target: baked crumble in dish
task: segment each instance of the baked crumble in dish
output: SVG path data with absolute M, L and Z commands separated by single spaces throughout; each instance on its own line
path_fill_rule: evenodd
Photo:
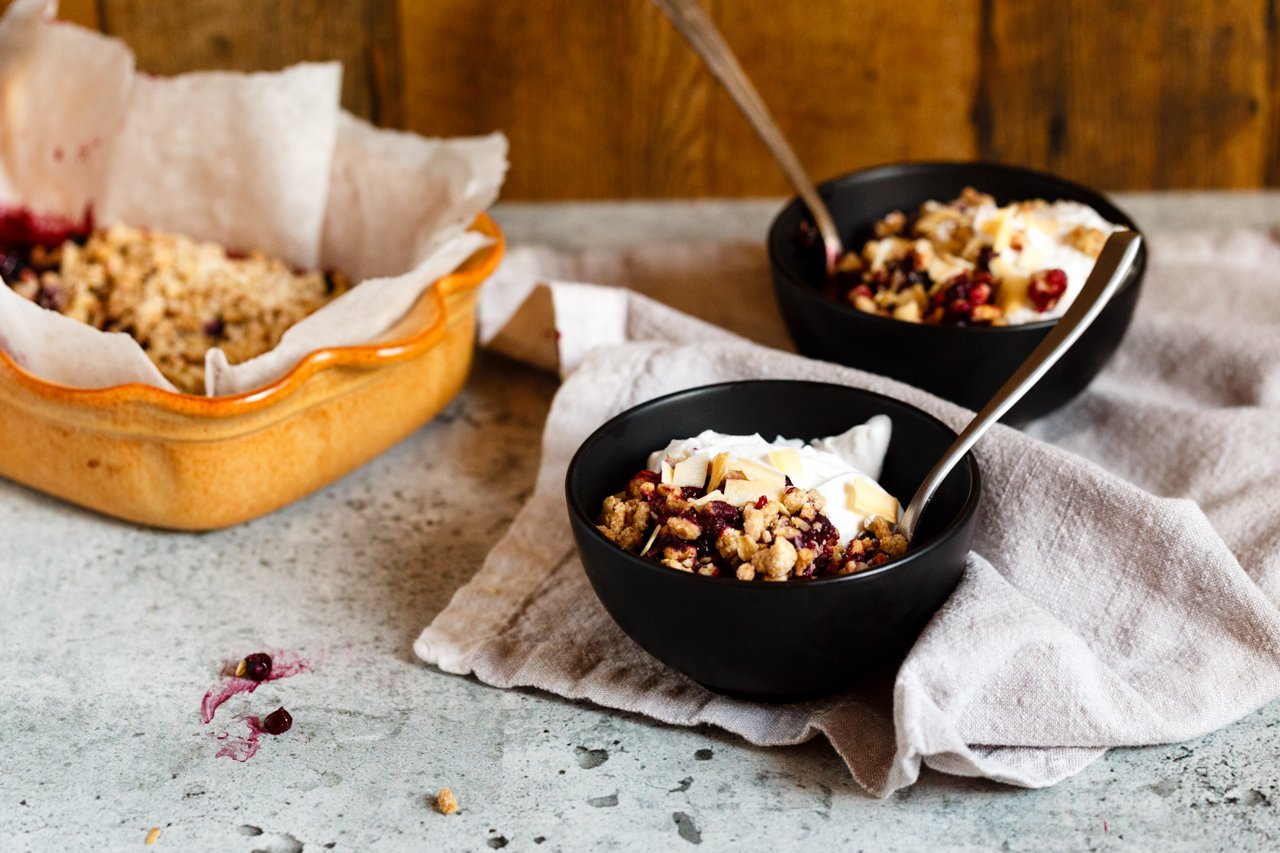
M 596 529 L 621 548 L 674 570 L 746 581 L 796 581 L 851 574 L 883 565 L 907 552 L 908 540 L 893 530 L 902 509 L 895 498 L 884 491 L 866 469 L 878 474 L 888 442 L 888 419 L 882 416 L 844 434 L 808 444 L 780 438 L 771 443 L 758 436 L 728 436 L 708 431 L 693 438 L 675 441 L 651 458 L 649 468 L 637 472 L 620 492 L 605 498 Z
M 1060 317 L 1083 286 L 1109 234 L 1122 229 L 1086 205 L 1072 201 L 1022 200 L 1000 207 L 991 196 L 968 187 L 951 202 L 927 201 L 914 213 L 892 212 L 874 224 L 874 235 L 859 252 L 849 252 L 841 259 L 836 277 L 829 285 L 831 295 L 863 312 L 915 323 L 997 326 L 1034 322 Z M 801 241 L 815 241 L 817 231 L 803 222 Z
M 214 347 L 221 347 L 231 363 L 239 363 L 274 349 L 287 329 L 350 288 L 351 282 L 340 273 L 297 272 L 281 261 L 256 251 L 240 256 L 216 244 L 172 234 L 117 225 L 58 236 L 57 240 L 0 240 L 0 277 L 17 293 L 45 308 L 108 332 L 125 332 L 136 340 L 165 377 L 181 391 L 192 394 L 205 393 L 205 352 Z

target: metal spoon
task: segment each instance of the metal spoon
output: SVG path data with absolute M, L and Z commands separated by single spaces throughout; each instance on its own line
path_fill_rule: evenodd
M 756 90 L 715 25 L 697 0 L 653 0 L 654 4 L 665 14 L 731 96 L 777 162 L 788 181 L 812 213 L 824 246 L 827 276 L 834 276 L 839 259 L 844 253 L 842 242 L 830 212 Z
M 929 473 L 909 503 L 898 526 L 898 532 L 913 541 L 919 518 L 949 473 L 986 431 L 1034 386 L 1092 323 L 1117 291 L 1136 258 L 1141 242 L 1140 235 L 1131 231 L 1119 231 L 1110 235 L 1079 295 L 1040 344 L 968 425 Z

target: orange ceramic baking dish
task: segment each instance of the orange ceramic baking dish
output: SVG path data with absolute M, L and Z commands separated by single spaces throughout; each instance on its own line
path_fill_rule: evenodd
M 474 353 L 475 315 L 479 286 L 497 267 L 505 247 L 500 229 L 483 214 L 472 227 L 496 241 L 470 258 L 458 271 L 437 281 L 380 343 L 316 350 L 272 384 L 241 395 L 211 398 L 176 393 L 137 383 L 90 391 L 54 384 L 33 376 L 0 351 L 0 476 L 110 515 L 153 526 L 191 531 L 225 527 L 268 513 L 330 483 L 403 439 L 441 410 L 464 384 Z

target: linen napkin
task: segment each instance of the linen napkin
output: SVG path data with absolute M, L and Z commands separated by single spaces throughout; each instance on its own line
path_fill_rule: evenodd
M 905 400 L 959 428 L 971 413 L 904 384 L 753 343 L 785 344 L 760 247 L 738 245 L 668 246 L 572 255 L 516 249 L 482 302 L 482 333 L 493 346 L 545 365 L 558 361 L 568 375 L 548 414 L 536 490 L 479 571 L 423 633 L 414 648 L 427 663 L 501 687 L 528 686 L 681 725 L 714 724 L 764 746 L 828 737 L 862 787 L 881 797 L 915 782 L 922 766 L 1036 788 L 1070 777 L 1112 747 L 1177 742 L 1224 726 L 1280 695 L 1280 345 L 1280 245 L 1272 234 L 1242 231 L 1228 234 L 1158 234 L 1150 237 L 1151 263 L 1133 326 L 1117 357 L 1081 398 L 1024 432 L 997 425 L 976 447 L 985 488 L 973 547 L 962 582 L 913 647 L 891 685 L 867 684 L 826 700 L 785 705 L 757 704 L 716 695 L 649 657 L 619 630 L 594 597 L 573 549 L 562 491 L 563 472 L 575 447 L 602 421 L 637 403 L 687 386 L 751 377 L 818 379 L 863 387 Z M 629 289 L 533 282 L 564 277 L 633 286 L 678 306 L 682 312 Z

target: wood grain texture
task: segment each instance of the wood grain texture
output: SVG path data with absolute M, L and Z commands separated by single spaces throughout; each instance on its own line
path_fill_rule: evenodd
M 343 103 L 352 112 L 387 124 L 400 122 L 399 61 L 394 0 L 100 0 L 100 26 L 107 32 L 124 38 L 136 52 L 140 69 L 163 75 L 198 69 L 274 70 L 297 62 L 335 60 L 344 64 Z
M 812 177 L 823 178 L 868 165 L 903 159 L 967 159 L 978 155 L 977 136 L 970 118 L 979 86 L 980 0 L 933 0 L 925 4 L 881 1 L 813 0 L 801 3 L 778 3 L 771 0 L 718 0 L 714 10 L 720 27 Z M 788 186 L 729 97 L 717 89 L 712 100 L 713 191 L 721 196 L 789 193 Z
M 772 0 L 704 0 L 815 178 L 890 160 L 980 157 L 1045 169 L 1106 189 L 1280 186 L 1280 0 Z M 304 60 L 338 60 L 345 64 L 343 104 L 378 123 L 433 135 L 474 134 L 501 128 L 511 138 L 513 167 L 504 196 L 529 199 L 771 195 L 788 191 L 774 164 L 731 102 L 659 12 L 640 0 L 61 0 L 61 17 L 117 35 L 131 43 L 144 70 L 169 73 L 206 68 L 269 69 Z
M 989 0 L 985 22 L 983 80 L 978 115 L 984 157 L 1041 167 L 1106 189 L 1177 187 L 1249 187 L 1265 182 L 1272 140 L 1267 3 L 1256 0 L 1171 0 L 1161 5 L 1090 0 L 1037 4 L 1016 0 Z
M 405 121 L 407 128 L 429 135 L 486 132 L 501 128 L 510 136 L 514 161 L 505 193 L 507 197 L 605 198 L 641 195 L 693 195 L 707 193 L 707 114 L 710 77 L 662 18 L 643 0 L 585 4 L 579 0 L 542 0 L 536 3 L 513 3 L 506 0 L 400 0 L 402 50 L 405 62 Z
M 100 29 L 99 8 L 99 0 L 58 0 L 58 18 L 67 22 L 94 29 Z M 4 12 L 13 0 L 0 0 L 0 13 Z
M 1270 186 L 1280 186 L 1280 0 L 1270 0 L 1267 7 L 1268 66 L 1268 78 L 1270 90 L 1269 108 L 1270 112 L 1265 151 L 1266 184 Z

